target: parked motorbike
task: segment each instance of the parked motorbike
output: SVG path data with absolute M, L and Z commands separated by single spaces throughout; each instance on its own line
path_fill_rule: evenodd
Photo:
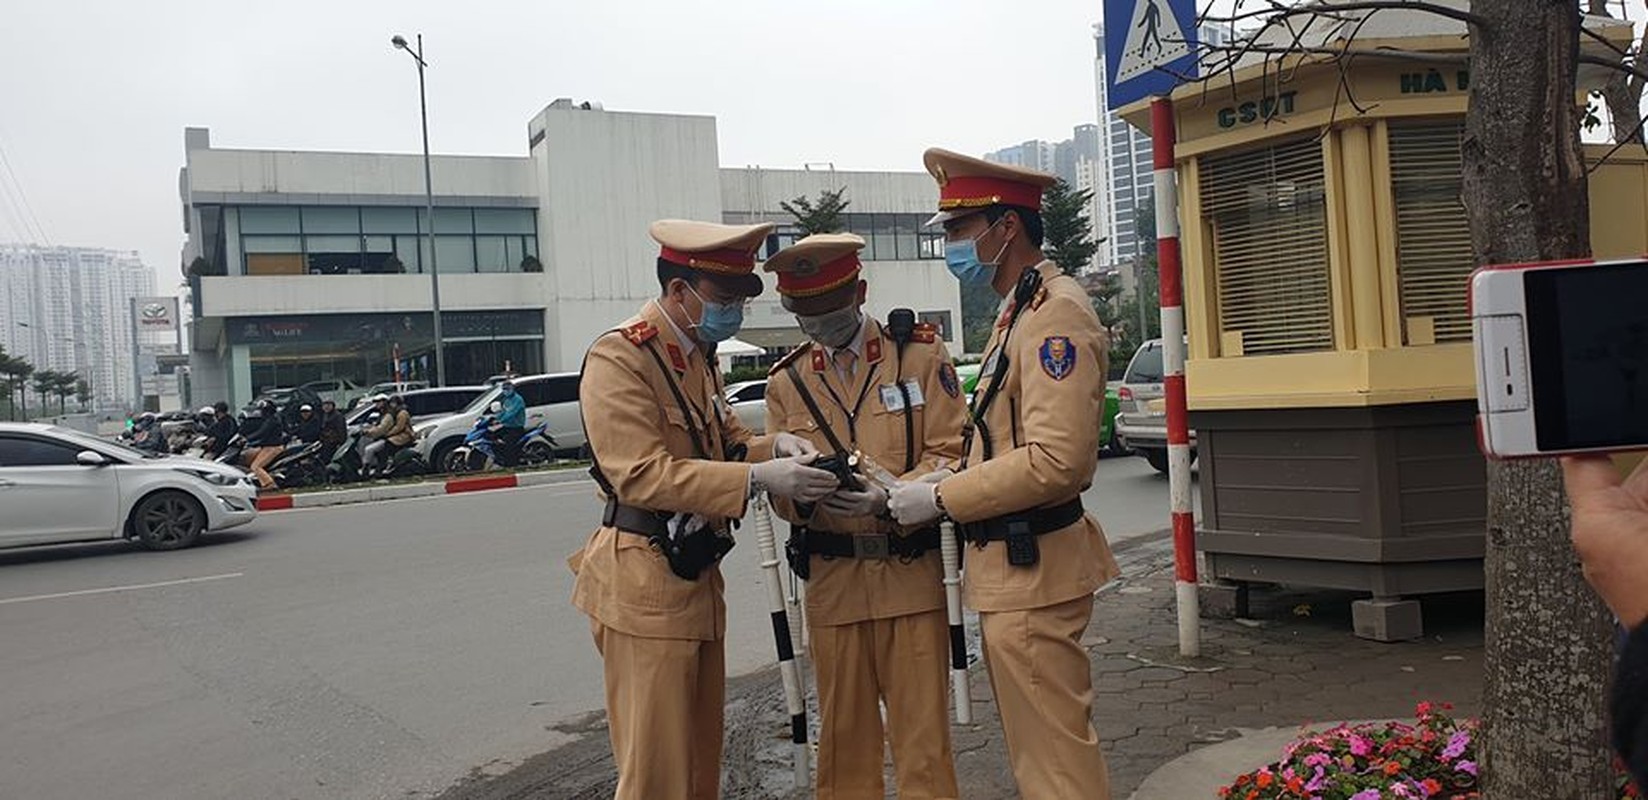
M 461 444 L 448 453 L 443 468 L 445 472 L 456 473 L 487 471 L 502 466 L 498 460 L 499 434 L 495 417 L 487 415 L 478 419 Z M 516 445 L 519 466 L 533 466 L 543 464 L 553 460 L 556 447 L 553 438 L 547 433 L 547 424 L 540 424 L 524 433 Z

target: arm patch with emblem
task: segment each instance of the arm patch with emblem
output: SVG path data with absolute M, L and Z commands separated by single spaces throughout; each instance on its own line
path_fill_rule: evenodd
M 1076 347 L 1067 336 L 1046 337 L 1039 349 L 1039 360 L 1044 371 L 1056 381 L 1061 381 L 1074 372 L 1077 364 Z

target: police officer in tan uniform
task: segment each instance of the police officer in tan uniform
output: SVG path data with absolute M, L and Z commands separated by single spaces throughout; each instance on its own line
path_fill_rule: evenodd
M 1011 765 L 1022 797 L 1028 800 L 1103 800 L 1110 797 L 1106 767 L 1091 720 L 1092 690 L 1089 658 L 1080 641 L 1091 616 L 1095 591 L 1119 573 L 1099 525 L 1082 508 L 1080 495 L 1091 483 L 1099 450 L 1097 416 L 1103 402 L 1108 340 L 1083 289 L 1042 254 L 1041 197 L 1053 176 L 934 149 L 923 160 L 940 187 L 940 213 L 932 220 L 945 226 L 947 267 L 965 284 L 989 284 L 1005 301 L 987 345 L 975 394 L 966 455 L 958 473 L 902 484 L 890 499 L 891 510 L 902 524 L 926 524 L 942 515 L 954 519 L 966 540 L 964 590 L 967 603 L 979 613 L 987 669 L 1003 725 Z
M 622 326 L 596 339 L 586 357 L 579 398 L 597 480 L 606 503 L 602 524 L 568 563 L 576 574 L 573 603 L 590 618 L 595 644 L 603 659 L 610 738 L 619 776 L 616 797 L 622 800 L 701 800 L 718 797 L 723 730 L 725 604 L 718 560 L 732 545 L 729 522 L 743 517 L 752 490 L 806 502 L 820 500 L 837 488 L 834 475 L 805 465 L 818 456 L 812 445 L 793 435 L 753 436 L 726 407 L 712 347 L 738 331 L 745 301 L 761 292 L 753 255 L 772 225 L 734 226 L 666 219 L 652 225 L 651 234 L 661 247 L 657 270 L 662 293 Z
M 936 525 L 901 529 L 887 513 L 887 491 L 873 480 L 858 477 L 859 488 L 842 488 L 815 505 L 780 502 L 775 507 L 793 526 L 787 550 L 795 573 L 808 579 L 807 606 L 822 722 L 819 743 L 816 797 L 820 800 L 881 800 L 885 795 L 883 776 L 884 742 L 890 741 L 899 798 L 923 800 L 958 797 L 949 733 L 947 678 L 948 633 Z M 896 311 L 885 326 L 863 314 L 867 284 L 860 278 L 862 238 L 849 234 L 815 234 L 769 258 L 764 270 L 778 273 L 777 290 L 810 340 L 772 368 L 766 390 L 767 430 L 796 432 L 826 454 L 861 452 L 887 471 L 911 479 L 959 461 L 965 409 L 955 369 L 934 327 L 916 323 L 908 310 Z M 885 732 L 879 707 L 886 703 Z

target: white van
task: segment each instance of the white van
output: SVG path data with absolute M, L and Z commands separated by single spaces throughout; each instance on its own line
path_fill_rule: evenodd
M 513 384 L 527 406 L 527 430 L 547 422 L 547 429 L 561 454 L 575 455 L 582 450 L 586 442 L 581 420 L 578 393 L 579 374 L 575 372 L 516 377 Z M 492 387 L 457 414 L 434 419 L 415 426 L 416 448 L 427 464 L 434 465 L 444 464 L 447 454 L 461 443 L 479 418 L 500 395 L 499 387 Z

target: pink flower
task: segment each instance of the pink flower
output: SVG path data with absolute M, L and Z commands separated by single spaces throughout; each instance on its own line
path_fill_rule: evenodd
M 1367 789 L 1359 792 L 1349 798 L 1349 800 L 1381 800 L 1381 794 L 1379 790 L 1375 789 Z
M 1356 734 L 1352 734 L 1349 738 L 1349 742 L 1350 750 L 1353 755 L 1365 757 L 1371 753 L 1372 749 L 1372 743 L 1366 738 Z
M 1455 766 L 1455 771 L 1465 772 L 1473 776 L 1478 775 L 1478 768 L 1476 763 L 1467 760 L 1458 762 Z
M 1389 787 L 1394 796 L 1402 798 L 1407 798 L 1413 796 L 1406 784 L 1400 783 L 1394 783 Z
M 1453 733 L 1450 737 L 1448 743 L 1441 754 L 1441 759 L 1446 762 L 1457 758 L 1464 754 L 1471 741 L 1470 735 L 1467 731 L 1461 730 Z
M 1428 701 L 1421 701 L 1416 708 L 1416 717 L 1423 718 L 1431 714 L 1434 705 Z
M 1325 754 L 1319 752 L 1306 756 L 1303 762 L 1306 766 L 1319 767 L 1323 766 L 1331 762 L 1331 758 Z

